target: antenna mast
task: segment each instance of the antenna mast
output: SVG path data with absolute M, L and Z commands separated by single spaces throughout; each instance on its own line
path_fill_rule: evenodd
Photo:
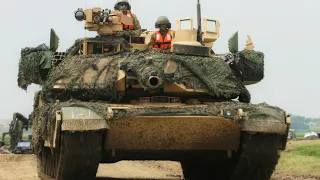
M 200 0 L 197 0 L 197 26 L 198 24 L 197 32 L 198 30 L 197 34 L 197 38 L 198 42 L 201 42 L 202 41 L 201 34 L 202 31 L 201 26 L 201 18 L 202 20 L 201 15 L 201 9 Z

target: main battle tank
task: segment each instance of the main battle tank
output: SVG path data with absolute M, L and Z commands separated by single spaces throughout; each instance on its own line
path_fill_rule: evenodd
M 185 179 L 269 179 L 277 163 L 279 157 L 278 150 L 285 150 L 290 119 L 282 109 L 264 104 L 250 104 L 250 94 L 244 85 L 258 83 L 263 79 L 264 73 L 263 65 L 264 53 L 253 50 L 253 44 L 249 36 L 245 50 L 239 52 L 236 32 L 229 41 L 229 53 L 217 54 L 211 50 L 220 33 L 220 25 L 218 20 L 204 18 L 201 23 L 200 5 L 198 2 L 198 29 L 193 29 L 193 19 L 177 19 L 177 28 L 173 35 L 172 48 L 168 50 L 151 49 L 146 45 L 152 32 L 146 31 L 138 37 L 124 37 L 116 35 L 123 30 L 121 24 L 132 24 L 132 19 L 126 16 L 113 14 L 110 10 L 97 8 L 76 11 L 75 16 L 78 21 L 85 21 L 85 29 L 99 33 L 96 37 L 79 39 L 65 52 L 57 52 L 59 38 L 52 29 L 49 47 L 44 44 L 34 48 L 22 48 L 19 67 L 18 86 L 26 90 L 29 84 L 39 84 L 43 88 L 35 94 L 34 109 L 30 116 L 33 127 L 33 149 L 38 158 L 39 177 L 53 179 L 95 179 L 99 163 L 111 163 L 123 160 L 172 160 L 181 162 Z

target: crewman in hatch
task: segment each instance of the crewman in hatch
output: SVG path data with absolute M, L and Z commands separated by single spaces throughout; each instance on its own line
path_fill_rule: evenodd
M 129 25 L 127 25 L 123 24 L 123 30 L 125 31 L 119 32 L 118 31 L 117 35 L 122 36 L 140 36 L 142 32 L 141 31 L 141 26 L 139 21 L 136 15 L 131 13 L 131 6 L 128 1 L 129 0 L 117 0 L 117 1 L 114 7 L 114 10 L 122 13 L 133 19 L 133 24 Z
M 171 48 L 171 44 L 173 33 L 174 32 L 170 30 L 171 28 L 171 24 L 169 20 L 166 16 L 160 16 L 157 20 L 154 27 L 160 29 L 158 30 L 153 34 L 152 35 L 149 44 L 148 42 L 149 47 L 165 49 L 169 49 Z

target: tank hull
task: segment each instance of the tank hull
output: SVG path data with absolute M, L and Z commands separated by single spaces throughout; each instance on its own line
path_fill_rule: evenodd
M 107 150 L 186 150 L 236 150 L 239 146 L 241 127 L 231 120 L 215 116 L 137 116 L 139 117 L 123 118 L 110 122 L 110 128 L 107 133 L 104 144 L 104 148 Z
M 116 152 L 130 151 L 135 152 L 186 151 L 190 152 L 203 151 L 237 151 L 241 143 L 241 134 L 244 132 L 253 133 L 276 134 L 282 137 L 286 137 L 290 122 L 286 118 L 284 112 L 267 105 L 251 105 L 234 102 L 206 103 L 195 105 L 190 105 L 179 103 L 151 103 L 129 104 L 114 104 L 98 102 L 92 103 L 80 102 L 71 103 L 51 104 L 52 108 L 56 110 L 52 119 L 50 123 L 52 127 L 47 131 L 52 133 L 47 135 L 45 141 L 45 146 L 50 147 L 55 147 L 60 133 L 67 132 L 104 131 L 102 145 L 103 151 L 117 159 Z M 241 108 L 246 109 L 240 114 L 238 112 Z M 39 145 L 40 140 L 33 143 Z M 149 158 L 158 159 L 155 156 Z M 39 137 L 36 133 L 34 136 Z

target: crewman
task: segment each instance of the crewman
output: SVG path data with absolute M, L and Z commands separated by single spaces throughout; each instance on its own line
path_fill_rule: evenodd
M 153 34 L 152 35 L 149 44 L 148 42 L 149 47 L 165 49 L 169 49 L 171 48 L 172 34 L 173 32 L 169 29 L 171 29 L 171 24 L 169 20 L 166 16 L 159 16 L 155 24 L 155 28 L 156 28 L 160 29 L 158 30 Z
M 133 19 L 133 24 L 129 25 L 127 25 L 123 24 L 123 29 L 124 31 L 116 33 L 118 34 L 116 35 L 123 36 L 140 36 L 142 32 L 140 23 L 136 15 L 131 13 L 131 6 L 128 1 L 129 0 L 117 0 L 117 1 L 114 7 L 114 10 L 120 12 L 125 15 Z

